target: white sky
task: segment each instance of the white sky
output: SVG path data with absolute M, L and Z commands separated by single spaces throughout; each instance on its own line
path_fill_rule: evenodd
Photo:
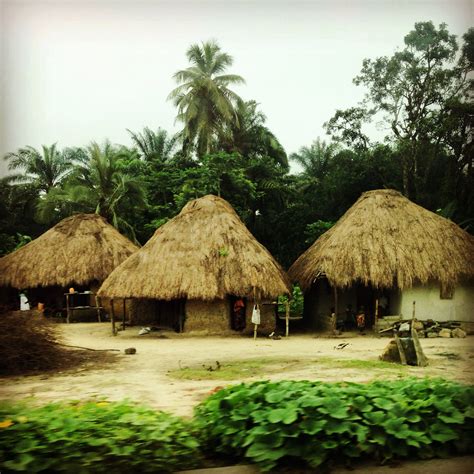
M 473 24 L 474 0 L 448 0 L 390 1 L 386 0 L 310 1 L 177 0 L 173 1 L 41 1 L 4 0 L 0 5 L 1 94 L 0 99 L 0 154 L 25 145 L 37 146 L 58 142 L 60 146 L 78 146 L 108 138 L 115 143 L 131 144 L 126 128 L 139 132 L 144 126 L 175 131 L 175 108 L 165 99 L 174 86 L 172 73 L 187 66 L 185 53 L 190 44 L 214 38 L 235 60 L 231 71 L 243 76 L 248 84 L 235 89 L 244 99 L 257 99 L 268 119 L 268 125 L 290 153 L 324 134 L 322 124 L 332 116 L 336 109 L 355 105 L 364 91 L 352 84 L 352 78 L 360 71 L 362 60 L 392 53 L 417 21 L 431 20 L 436 24 L 447 22 L 450 32 L 461 35 Z M 5 163 L 1 160 L 0 173 L 5 172 Z

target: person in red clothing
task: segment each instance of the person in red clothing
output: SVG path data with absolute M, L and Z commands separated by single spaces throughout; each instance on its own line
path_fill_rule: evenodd
M 362 305 L 358 312 L 356 319 L 357 323 L 357 327 L 360 333 L 363 334 L 364 334 L 365 324 L 365 313 L 364 308 Z
M 235 302 L 233 308 L 233 329 L 239 331 L 243 330 L 245 327 L 245 303 L 242 298 L 238 298 Z

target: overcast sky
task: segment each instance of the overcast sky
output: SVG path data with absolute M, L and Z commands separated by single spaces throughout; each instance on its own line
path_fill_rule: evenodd
M 174 86 L 172 74 L 187 65 L 185 53 L 191 43 L 217 39 L 223 50 L 235 57 L 232 71 L 246 78 L 246 85 L 235 89 L 243 98 L 257 100 L 268 119 L 268 125 L 290 153 L 324 135 L 323 124 L 337 109 L 355 105 L 364 91 L 352 84 L 352 78 L 359 72 L 363 58 L 390 54 L 403 44 L 403 38 L 417 21 L 431 20 L 436 24 L 445 22 L 453 34 L 462 35 L 473 23 L 474 0 L 448 0 L 389 1 L 385 0 L 311 1 L 175 0 L 171 2 L 157 1 L 40 1 L 2 0 L 0 12 L 1 69 L 0 124 L 0 153 L 26 145 L 36 146 L 58 142 L 60 146 L 78 146 L 108 138 L 115 143 L 131 144 L 126 128 L 137 131 L 146 126 L 176 131 L 175 108 L 165 99 Z

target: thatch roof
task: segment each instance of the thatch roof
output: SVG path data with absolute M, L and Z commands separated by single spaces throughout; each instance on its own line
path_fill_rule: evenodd
M 380 288 L 397 287 L 401 289 L 409 287 L 416 283 L 423 284 L 433 280 L 445 285 L 455 285 L 460 279 L 474 277 L 474 238 L 451 221 L 433 213 L 415 204 L 395 190 L 376 190 L 364 193 L 330 230 L 325 233 L 304 253 L 294 262 L 289 271 L 290 277 L 301 284 L 304 290 L 308 289 L 318 276 L 326 276 L 331 284 L 338 287 L 346 287 L 358 282 Z
M 158 229 L 150 240 L 139 250 L 112 272 L 102 285 L 99 294 L 109 297 L 125 297 L 169 300 L 182 298 L 208 300 L 223 298 L 229 294 L 251 297 L 255 294 L 257 298 L 273 298 L 280 294 L 286 294 L 289 290 L 289 281 L 286 275 L 270 254 L 251 234 L 228 202 L 213 195 L 209 195 L 202 198 L 191 201 L 185 205 L 180 214 Z
M 138 249 L 136 245 L 122 235 L 103 218 L 95 214 L 77 214 L 63 220 L 43 234 L 23 247 L 5 256 L 0 259 L 0 286 L 10 286 L 21 289 L 43 286 L 68 286 L 72 284 L 83 285 L 95 281 L 102 282 L 112 271 L 117 266 Z

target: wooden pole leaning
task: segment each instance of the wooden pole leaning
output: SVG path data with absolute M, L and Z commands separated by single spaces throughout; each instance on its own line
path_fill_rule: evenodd
M 122 330 L 125 330 L 126 322 L 126 298 L 123 298 L 122 301 Z
M 100 297 L 95 294 L 95 303 L 97 310 L 98 322 L 101 322 L 101 304 Z
M 111 317 L 112 329 L 112 333 L 115 337 L 116 334 L 115 321 L 115 312 L 114 305 L 114 301 L 113 297 L 110 301 L 111 309 Z
M 66 297 L 66 302 L 67 318 L 67 322 L 69 325 L 70 321 L 70 311 L 71 313 L 70 306 L 69 296 L 70 296 L 67 292 Z

